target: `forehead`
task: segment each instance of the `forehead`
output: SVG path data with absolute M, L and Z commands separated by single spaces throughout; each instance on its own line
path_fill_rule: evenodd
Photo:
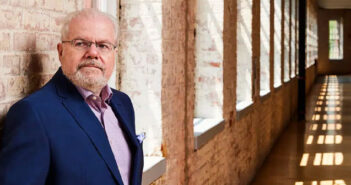
M 69 25 L 68 38 L 68 39 L 72 39 L 79 38 L 92 40 L 96 41 L 105 40 L 112 42 L 114 41 L 114 26 L 110 19 L 106 17 L 97 15 L 98 16 L 79 16 L 73 19 L 72 20 Z

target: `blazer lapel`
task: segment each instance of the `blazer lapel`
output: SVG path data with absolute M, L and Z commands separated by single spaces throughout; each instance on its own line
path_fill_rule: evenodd
M 121 185 L 123 184 L 121 176 L 118 170 L 116 162 L 112 151 L 107 138 L 106 134 L 99 121 L 79 93 L 71 82 L 64 77 L 60 69 L 58 73 L 55 75 L 56 81 L 56 87 L 59 95 L 63 97 L 62 102 L 64 106 L 76 121 L 78 125 L 82 128 L 90 139 L 92 143 L 95 147 L 97 151 L 105 162 L 117 182 Z
M 111 106 L 120 123 L 123 130 L 127 137 L 132 154 L 131 178 L 131 184 L 133 185 L 137 185 L 141 184 L 141 177 L 143 166 L 143 154 L 141 145 L 137 139 L 136 136 L 135 131 L 132 127 L 135 123 L 131 121 L 133 120 L 128 119 L 125 108 L 122 103 L 120 103 L 119 99 L 115 97 L 111 99 Z

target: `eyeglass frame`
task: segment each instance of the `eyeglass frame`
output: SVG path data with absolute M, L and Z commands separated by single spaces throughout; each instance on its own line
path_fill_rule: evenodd
M 92 45 L 93 43 L 97 49 L 98 48 L 99 48 L 98 45 L 104 43 L 102 44 L 107 44 L 113 47 L 109 50 L 107 51 L 109 52 L 117 48 L 117 46 L 109 42 L 104 42 L 106 41 L 101 42 L 97 42 L 97 41 L 94 42 L 83 39 L 77 38 L 78 39 L 66 40 L 61 41 L 61 43 L 70 43 L 72 47 L 79 49 L 83 49 L 76 46 L 75 45 L 75 41 L 79 40 L 84 42 L 88 43 L 87 48 L 84 48 L 86 50 L 88 50 Z M 101 50 L 98 49 L 100 52 Z

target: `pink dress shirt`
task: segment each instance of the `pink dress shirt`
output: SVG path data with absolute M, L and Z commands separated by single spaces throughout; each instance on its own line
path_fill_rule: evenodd
M 113 153 L 118 166 L 119 171 L 121 175 L 124 185 L 129 185 L 130 176 L 131 160 L 131 152 L 122 129 L 120 126 L 119 122 L 112 109 L 109 105 L 111 99 L 113 94 L 111 89 L 106 85 L 102 90 L 99 96 L 95 96 L 92 92 L 76 86 L 77 89 L 91 109 L 100 122 L 106 133 Z

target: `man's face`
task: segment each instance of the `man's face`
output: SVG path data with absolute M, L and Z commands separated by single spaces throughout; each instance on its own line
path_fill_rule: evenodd
M 114 67 L 115 57 L 115 50 L 113 49 L 108 52 L 103 52 L 93 44 L 86 49 L 83 49 L 75 47 L 68 42 L 63 43 L 59 43 L 57 47 L 62 69 L 65 75 L 76 85 L 92 91 L 100 90 L 106 84 L 112 73 Z M 94 17 L 81 17 L 73 18 L 69 26 L 69 31 L 67 35 L 63 40 L 68 41 L 75 39 L 82 39 L 87 41 L 100 43 L 105 42 L 115 44 L 115 38 L 114 27 L 112 23 L 108 18 L 100 16 Z

